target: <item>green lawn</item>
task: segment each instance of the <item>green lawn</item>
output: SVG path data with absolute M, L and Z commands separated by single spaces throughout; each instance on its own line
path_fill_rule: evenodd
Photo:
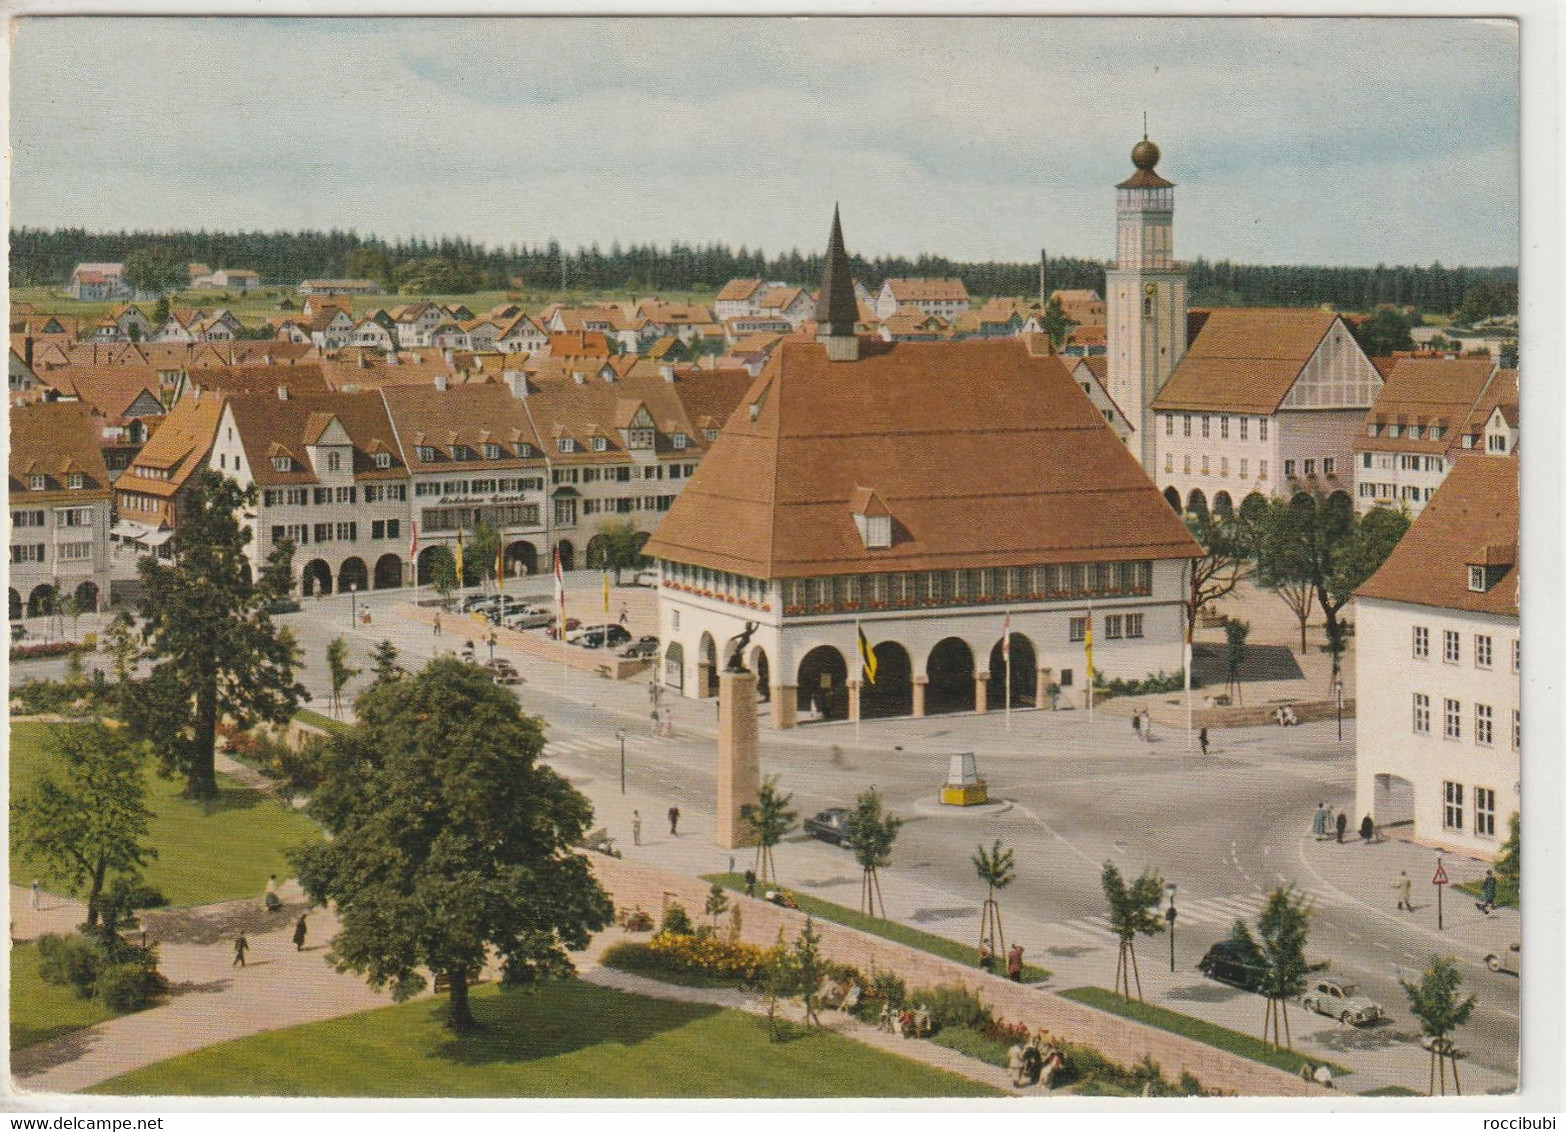
M 46 1041 L 118 1016 L 118 1012 L 105 1007 L 99 1000 L 79 998 L 72 987 L 55 986 L 43 981 L 38 974 L 39 958 L 37 946 L 31 942 L 14 945 L 10 953 L 10 1042 L 13 1050 Z
M 351 725 L 347 722 L 335 719 L 330 716 L 310 709 L 302 708 L 296 710 L 294 716 L 295 722 L 314 727 L 329 733 L 337 733 L 347 730 Z
M 160 854 L 145 870 L 146 882 L 162 891 L 172 905 L 195 905 L 248 896 L 260 897 L 270 874 L 292 875 L 284 850 L 320 836 L 318 828 L 305 817 L 274 799 L 219 774 L 220 799 L 210 803 L 195 803 L 179 797 L 184 782 L 162 778 L 149 769 L 150 806 L 154 814 L 150 841 Z M 13 799 L 26 791 L 40 769 L 46 723 L 16 723 L 10 729 L 10 782 Z M 42 870 L 21 857 L 12 841 L 10 884 L 26 887 Z
M 1320 1065 L 1324 1059 L 1308 1057 L 1287 1049 L 1277 1049 L 1258 1038 L 1157 1006 L 1133 1001 L 1128 1002 L 1118 995 L 1098 987 L 1081 987 L 1060 992 L 1062 997 L 1192 1039 L 1283 1070 L 1297 1073 L 1303 1064 Z M 1348 1075 L 1350 1070 L 1331 1062 L 1325 1062 L 1335 1076 Z
M 1508 879 L 1497 877 L 1497 906 L 1519 908 L 1519 892 L 1517 886 Z M 1479 901 L 1482 882 L 1475 881 L 1459 884 L 1454 887 L 1474 900 Z
M 801 910 L 818 919 L 834 922 L 974 967 L 978 965 L 978 948 L 894 922 L 866 916 L 856 910 L 788 889 Z M 736 891 L 744 892 L 744 877 L 736 872 L 705 875 L 702 879 Z M 1040 982 L 1050 977 L 1049 970 L 1025 963 L 1023 970 L 1023 982 Z
M 90 1091 L 107 1094 L 440 1097 L 706 1097 L 997 1096 L 997 1090 L 827 1033 L 796 1033 L 782 1043 L 769 1042 L 765 1019 L 735 1011 L 641 997 L 573 980 L 526 991 L 502 991 L 493 984 L 476 989 L 471 1002 L 482 1031 L 459 1039 L 442 1027 L 445 1001 L 427 999 L 322 1022 L 268 1032 L 211 1047 L 114 1078 Z

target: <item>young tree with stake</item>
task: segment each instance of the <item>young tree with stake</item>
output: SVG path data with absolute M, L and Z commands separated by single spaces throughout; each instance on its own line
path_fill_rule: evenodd
M 1007 887 L 1015 878 L 1014 850 L 1003 848 L 1001 840 L 996 838 L 988 851 L 981 842 L 972 860 L 977 874 L 987 887 L 987 895 L 981 911 L 979 945 L 981 954 L 987 946 L 990 954 L 999 957 L 1005 952 L 1005 939 L 998 903 L 995 899 L 995 893 Z
M 1408 998 L 1411 1012 L 1420 1022 L 1423 1033 L 1428 1037 L 1431 1056 L 1429 1095 L 1436 1095 L 1437 1079 L 1439 1074 L 1440 1095 L 1446 1095 L 1446 1065 L 1450 1062 L 1454 1086 L 1459 1096 L 1461 1091 L 1457 1065 L 1460 1055 L 1449 1035 L 1467 1022 L 1478 999 L 1473 993 L 1462 999 L 1458 997 L 1462 977 L 1453 958 L 1432 956 L 1418 984 L 1398 979 Z
M 857 796 L 855 809 L 847 815 L 846 822 L 850 848 L 862 870 L 861 897 L 861 912 L 874 917 L 877 901 L 881 907 L 880 916 L 885 919 L 885 906 L 879 883 L 879 869 L 890 863 L 891 851 L 903 822 L 902 817 L 884 811 L 882 796 L 878 790 L 871 788 Z
M 1263 964 L 1260 990 L 1267 1000 L 1262 1039 L 1267 1041 L 1270 1027 L 1273 1046 L 1293 1048 L 1287 1013 L 1288 1001 L 1305 991 L 1309 969 L 1304 953 L 1308 929 L 1310 909 L 1304 897 L 1288 886 L 1274 889 L 1256 920 Z
M 741 817 L 747 824 L 756 840 L 757 850 L 755 870 L 759 879 L 765 883 L 777 884 L 774 854 L 774 848 L 797 824 L 797 813 L 788 808 L 793 794 L 780 792 L 777 776 L 764 779 L 759 790 L 757 803 L 742 805 Z
M 340 717 L 341 711 L 343 690 L 352 679 L 360 674 L 361 669 L 348 665 L 348 647 L 344 638 L 338 637 L 329 642 L 326 652 L 329 678 L 331 687 L 332 709 L 334 718 Z
M 1142 1001 L 1142 988 L 1134 948 L 1135 938 L 1139 935 L 1151 936 L 1164 930 L 1164 920 L 1156 912 L 1164 890 L 1163 880 L 1159 874 L 1147 868 L 1135 881 L 1128 883 L 1112 861 L 1106 861 L 1101 876 L 1101 886 L 1109 906 L 1110 929 L 1119 941 L 1114 991 L 1130 1001 L 1132 980 L 1135 979 L 1137 999 Z

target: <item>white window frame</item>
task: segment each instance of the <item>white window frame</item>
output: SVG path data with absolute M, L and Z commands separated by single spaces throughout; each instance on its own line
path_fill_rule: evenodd
M 1416 625 L 1412 629 L 1412 655 L 1415 660 L 1429 660 L 1429 627 Z
M 1489 747 L 1493 745 L 1493 706 L 1486 704 L 1481 704 L 1476 702 L 1474 706 L 1474 741 L 1476 746 Z
M 1442 828 L 1460 832 L 1464 829 L 1463 816 L 1463 784 L 1447 780 L 1443 784 L 1443 819 Z
M 1474 662 L 1476 668 L 1487 670 L 1492 669 L 1493 647 L 1492 637 L 1487 634 L 1474 634 Z
M 1413 696 L 1412 729 L 1415 734 L 1428 735 L 1430 731 L 1430 700 L 1428 694 L 1415 692 Z
M 1449 698 L 1443 698 L 1443 737 L 1448 740 L 1460 741 L 1462 725 L 1462 709 L 1460 701 Z

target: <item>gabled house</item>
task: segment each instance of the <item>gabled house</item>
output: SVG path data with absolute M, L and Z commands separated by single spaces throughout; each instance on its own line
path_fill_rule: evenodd
M 885 281 L 875 301 L 875 314 L 879 319 L 886 320 L 899 312 L 901 308 L 911 305 L 928 315 L 935 315 L 948 322 L 970 308 L 970 297 L 962 280 L 952 278 L 894 278 Z
M 110 532 L 116 557 L 131 559 L 149 554 L 164 558 L 170 557 L 169 542 L 199 471 L 206 467 L 224 405 L 221 395 L 203 396 L 199 389 L 175 404 L 114 483 L 114 498 L 117 520 Z

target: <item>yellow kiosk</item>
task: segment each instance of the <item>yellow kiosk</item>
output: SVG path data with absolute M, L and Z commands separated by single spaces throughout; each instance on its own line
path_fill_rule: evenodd
M 974 752 L 951 754 L 948 774 L 941 790 L 941 802 L 947 805 L 968 806 L 988 802 L 986 781 L 978 775 Z

